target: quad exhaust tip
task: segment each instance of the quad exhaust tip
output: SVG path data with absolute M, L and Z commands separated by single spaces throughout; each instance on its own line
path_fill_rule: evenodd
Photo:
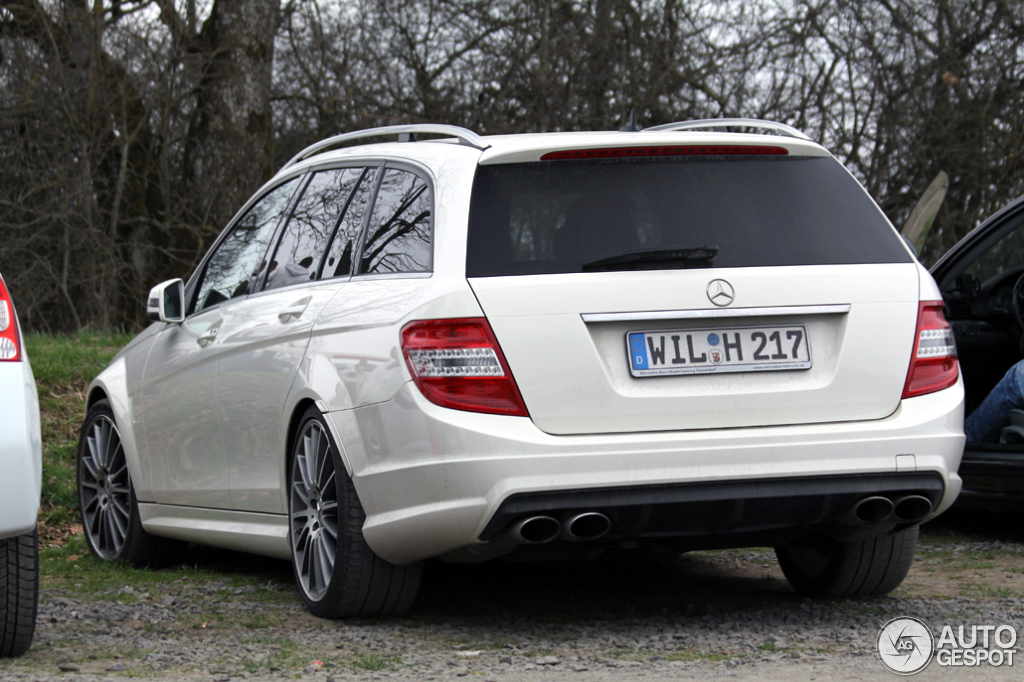
M 894 504 L 889 498 L 878 496 L 870 496 L 859 500 L 844 517 L 843 521 L 855 525 L 864 525 L 871 526 L 880 524 L 889 520 L 894 512 Z
M 551 516 L 541 515 L 523 517 L 510 526 L 507 533 L 517 544 L 533 545 L 546 543 L 560 537 L 563 541 L 576 542 L 584 542 L 598 540 L 607 534 L 611 528 L 611 521 L 605 514 L 593 511 L 566 514 L 561 521 Z
M 933 508 L 930 500 L 924 496 L 918 495 L 910 495 L 897 499 L 894 503 L 894 514 L 897 520 L 903 523 L 912 523 L 920 521 L 930 514 Z
M 607 534 L 611 528 L 611 521 L 604 513 L 591 511 L 566 515 L 562 520 L 561 529 L 561 538 L 566 541 L 576 542 L 597 540 Z
M 512 525 L 509 530 L 509 534 L 516 543 L 530 545 L 547 543 L 558 537 L 562 525 L 553 517 L 540 515 L 524 517 Z
M 933 510 L 932 502 L 928 498 L 921 495 L 905 495 L 894 500 L 881 496 L 869 496 L 857 501 L 841 519 L 842 523 L 853 526 L 874 526 L 893 521 L 900 523 L 916 523 L 927 517 Z

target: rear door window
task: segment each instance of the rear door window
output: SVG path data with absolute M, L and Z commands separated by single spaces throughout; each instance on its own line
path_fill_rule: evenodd
M 384 172 L 371 214 L 362 250 L 359 272 L 369 274 L 430 272 L 432 266 L 432 219 L 433 199 L 429 184 L 417 174 L 402 169 L 388 168 Z
M 908 262 L 912 259 L 885 217 L 841 164 L 829 157 L 689 157 L 669 160 L 561 161 L 485 166 L 477 169 L 472 197 L 468 240 L 467 277 L 579 272 L 596 261 L 639 252 L 717 246 L 715 260 L 685 263 L 689 267 L 725 267 Z
M 360 168 L 343 168 L 320 171 L 314 174 L 297 203 L 269 265 L 265 289 L 273 289 L 309 281 L 316 278 L 316 272 L 324 253 L 355 186 L 364 171 Z

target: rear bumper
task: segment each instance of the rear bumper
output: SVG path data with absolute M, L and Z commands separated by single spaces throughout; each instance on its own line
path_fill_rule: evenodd
M 3 416 L 3 424 L 0 428 L 0 539 L 31 532 L 35 528 L 39 507 L 41 484 L 41 445 L 39 409 L 35 383 L 28 360 L 0 363 L 0 412 Z
M 778 546 L 812 532 L 846 538 L 861 535 L 869 536 L 912 525 L 893 518 L 873 526 L 845 520 L 856 503 L 868 497 L 882 496 L 894 502 L 915 494 L 927 498 L 934 509 L 941 501 L 946 484 L 937 473 L 905 472 L 901 473 L 795 477 L 719 482 L 695 482 L 664 485 L 524 493 L 506 498 L 479 537 L 483 540 L 492 540 L 519 518 L 542 515 L 562 520 L 579 511 L 598 511 L 610 519 L 610 531 L 600 539 L 604 543 L 636 541 L 670 541 L 681 550 L 706 549 L 759 545 Z
M 771 480 L 782 493 L 768 496 L 776 501 L 786 497 L 784 480 L 799 480 L 812 491 L 815 479 L 839 482 L 840 488 L 881 474 L 928 474 L 940 484 L 932 516 L 951 506 L 961 487 L 956 472 L 964 445 L 962 384 L 937 393 L 903 401 L 893 414 L 882 420 L 794 426 L 585 436 L 552 436 L 537 429 L 529 419 L 477 414 L 441 408 L 426 401 L 410 382 L 389 402 L 330 414 L 367 516 L 363 534 L 374 551 L 394 563 L 405 563 L 473 545 L 497 530 L 489 526 L 506 502 L 524 496 L 628 488 L 654 492 L 667 485 L 709 490 L 727 483 L 737 484 L 741 499 L 755 500 L 754 490 Z M 801 526 L 800 509 L 774 521 Z M 817 497 L 836 495 L 824 487 Z

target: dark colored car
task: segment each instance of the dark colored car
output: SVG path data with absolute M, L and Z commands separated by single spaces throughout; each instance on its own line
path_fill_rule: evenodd
M 1024 356 L 1024 197 L 1020 197 L 992 216 L 955 245 L 931 270 L 946 303 L 945 313 L 953 328 L 966 390 L 965 416 L 970 415 L 1011 367 Z M 964 484 L 957 504 L 968 506 L 1024 508 L 1024 443 L 988 443 L 968 442 L 959 469 Z

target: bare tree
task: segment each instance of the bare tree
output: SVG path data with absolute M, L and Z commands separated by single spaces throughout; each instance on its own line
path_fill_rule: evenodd
M 273 156 L 270 92 L 278 2 L 246 0 L 214 0 L 209 15 L 200 25 L 193 0 L 187 0 L 181 14 L 170 0 L 133 2 L 69 0 L 50 6 L 35 0 L 0 0 L 0 43 L 4 57 L 0 77 L 5 85 L 0 113 L 0 157 L 5 159 L 0 196 L 5 237 L 0 262 L 19 295 L 27 325 L 66 330 L 88 324 L 134 327 L 141 319 L 145 289 L 164 275 L 186 274 L 203 248 L 248 195 L 272 174 Z
M 750 116 L 790 122 L 837 152 L 898 226 L 940 169 L 951 177 L 947 199 L 921 256 L 929 263 L 987 215 L 1024 190 L 1024 4 L 1007 0 L 622 0 L 286 0 L 0 0 L 0 267 L 16 291 L 27 327 L 71 329 L 90 324 L 131 326 L 142 322 L 142 299 L 149 286 L 167 276 L 186 275 L 232 214 L 280 163 L 311 142 L 346 130 L 415 121 L 450 122 L 488 133 L 619 128 L 634 107 L 643 126 L 691 118 Z

